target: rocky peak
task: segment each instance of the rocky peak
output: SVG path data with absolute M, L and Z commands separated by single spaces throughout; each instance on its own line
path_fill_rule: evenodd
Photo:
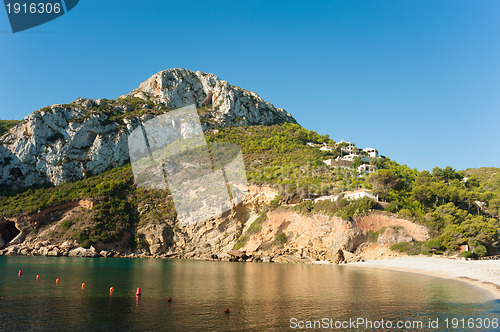
M 140 84 L 138 88 L 116 100 L 79 98 L 70 104 L 48 106 L 31 113 L 21 122 L 0 138 L 0 184 L 8 185 L 14 188 L 20 188 L 37 184 L 57 184 L 79 180 L 88 175 L 95 175 L 128 162 L 128 134 L 142 122 L 172 109 L 194 104 L 198 107 L 201 120 L 205 128 L 241 125 L 269 125 L 287 122 L 296 123 L 295 119 L 283 110 L 263 100 L 256 93 L 232 86 L 215 75 L 181 69 L 169 69 L 158 73 Z
M 198 107 L 211 106 L 213 118 L 217 124 L 236 125 L 243 125 L 272 124 L 288 122 L 296 123 L 295 119 L 282 108 L 276 108 L 270 103 L 265 101 L 255 93 L 229 84 L 213 74 L 209 74 L 198 71 L 194 72 L 189 70 L 176 68 L 162 71 L 141 83 L 139 87 L 123 97 L 135 97 L 147 100 L 153 100 L 170 108 L 178 108 L 194 104 Z

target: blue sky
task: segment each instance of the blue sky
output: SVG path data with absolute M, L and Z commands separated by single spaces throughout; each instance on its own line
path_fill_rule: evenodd
M 34 110 L 50 104 L 71 102 L 78 97 L 95 98 L 115 98 L 137 87 L 139 83 L 160 70 L 177 67 L 214 73 L 231 84 L 256 92 L 276 106 L 285 108 L 306 128 L 330 135 L 334 140 L 349 139 L 361 147 L 374 147 L 390 158 L 419 170 L 450 165 L 458 169 L 487 166 L 500 167 L 500 2 L 493 0 L 473 1 L 248 1 L 83 0 L 68 14 L 41 26 L 15 34 L 11 32 L 5 9 L 0 11 L 0 119 L 20 119 Z

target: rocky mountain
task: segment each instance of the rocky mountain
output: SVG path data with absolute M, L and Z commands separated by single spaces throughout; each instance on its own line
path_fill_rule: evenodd
M 98 99 L 78 99 L 70 104 L 54 105 L 37 110 L 29 115 L 0 139 L 0 184 L 18 188 L 47 183 L 57 185 L 66 182 L 72 182 L 123 165 L 129 161 L 128 148 L 128 136 L 140 123 L 167 111 L 189 105 L 195 104 L 199 111 L 200 118 L 205 128 L 247 125 L 269 125 L 288 122 L 296 123 L 295 119 L 283 110 L 263 100 L 256 93 L 233 86 L 214 75 L 182 69 L 169 69 L 159 72 L 140 84 L 138 88 L 116 100 Z
M 139 87 L 123 97 L 135 97 L 145 100 L 152 100 L 174 109 L 193 104 L 199 107 L 211 105 L 213 110 L 209 115 L 216 124 L 222 126 L 234 125 L 243 126 L 262 124 L 266 125 L 289 122 L 296 123 L 295 119 L 282 108 L 276 108 L 270 103 L 265 101 L 254 92 L 248 91 L 221 80 L 213 74 L 207 74 L 200 71 L 194 72 L 184 69 L 171 69 L 157 73 L 147 80 L 141 83 Z

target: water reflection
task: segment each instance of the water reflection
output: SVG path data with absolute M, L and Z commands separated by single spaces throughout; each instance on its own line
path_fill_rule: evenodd
M 339 320 L 362 317 L 374 320 L 428 319 L 452 317 L 500 317 L 499 303 L 490 301 L 483 291 L 459 282 L 408 273 L 344 266 L 295 265 L 139 259 L 95 259 L 28 257 L 0 257 L 0 330 L 161 330 L 288 330 L 292 316 L 300 320 L 316 320 L 324 318 Z M 135 289 L 142 287 L 142 296 L 136 298 Z M 226 307 L 231 309 L 230 316 L 223 313 Z M 20 279 L 16 272 L 23 268 L 23 275 Z M 58 287 L 55 283 L 56 277 L 62 279 Z M 80 287 L 84 281 L 86 285 L 84 293 Z M 110 286 L 116 289 L 110 296 Z M 38 274 L 42 275 L 39 281 L 34 277 Z M 171 296 L 174 302 L 166 301 Z

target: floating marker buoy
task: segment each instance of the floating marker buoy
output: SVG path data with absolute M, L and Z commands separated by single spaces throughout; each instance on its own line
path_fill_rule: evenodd
M 59 284 L 60 280 L 58 277 L 56 280 L 56 284 Z
M 134 295 L 139 296 L 141 295 L 141 288 L 137 288 L 136 294 Z
M 227 314 L 229 314 L 230 313 L 230 309 L 228 308 L 227 308 L 223 311 Z
M 37 281 L 40 277 L 40 275 L 37 275 L 36 277 Z
M 170 296 L 167 300 L 168 302 L 172 302 L 173 300 Z
M 110 287 L 110 291 L 109 289 L 110 293 L 110 295 L 113 295 L 114 291 L 114 287 Z
M 22 270 L 19 270 L 18 275 L 21 276 L 22 274 Z
M 84 283 L 83 282 L 81 286 L 82 290 L 85 289 L 86 284 Z

